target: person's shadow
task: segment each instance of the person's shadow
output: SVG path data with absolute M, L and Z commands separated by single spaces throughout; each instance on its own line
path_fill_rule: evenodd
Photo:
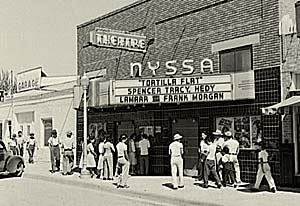
M 161 185 L 170 189 L 174 190 L 173 184 L 171 183 L 164 183 Z

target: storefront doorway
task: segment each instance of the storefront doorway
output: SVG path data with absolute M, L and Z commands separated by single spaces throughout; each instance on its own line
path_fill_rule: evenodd
M 53 127 L 52 119 L 43 119 L 42 122 L 43 120 L 44 130 L 44 146 L 48 146 L 48 141 L 51 135 L 51 134 Z
M 198 161 L 198 122 L 194 119 L 179 119 L 177 120 L 173 120 L 172 123 L 172 134 L 174 134 L 178 132 L 183 135 L 183 140 L 182 140 L 184 147 L 184 169 L 186 174 L 188 169 L 189 170 L 190 170 L 194 168 Z

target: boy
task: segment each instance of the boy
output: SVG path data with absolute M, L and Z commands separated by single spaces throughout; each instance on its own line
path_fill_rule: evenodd
M 222 173 L 223 179 L 223 185 L 225 188 L 228 182 L 228 177 L 230 177 L 231 181 L 235 182 L 234 183 L 234 187 L 237 187 L 236 182 L 234 172 L 235 174 L 234 165 L 232 161 L 230 161 L 229 149 L 228 147 L 224 147 L 223 149 L 224 155 L 223 154 L 221 161 L 222 159 L 223 169 L 223 175 Z
M 276 192 L 276 188 L 274 180 L 271 173 L 270 168 L 268 161 L 268 157 L 269 155 L 265 148 L 265 143 L 261 142 L 259 144 L 260 147 L 259 148 L 260 151 L 258 155 L 259 162 L 258 173 L 257 171 L 256 181 L 254 186 L 252 189 L 252 191 L 259 191 L 259 187 L 263 177 L 265 176 L 270 187 L 271 192 L 275 193 Z

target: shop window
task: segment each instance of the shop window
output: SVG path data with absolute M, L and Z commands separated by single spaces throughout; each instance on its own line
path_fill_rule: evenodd
M 234 117 L 222 117 L 216 118 L 216 127 L 222 131 L 224 133 L 229 130 L 232 131 L 234 138 L 239 141 L 241 150 L 242 149 L 251 149 L 255 148 L 255 143 L 259 140 L 261 140 L 261 117 L 259 116 L 238 116 Z
M 241 47 L 233 49 L 221 51 L 220 54 L 220 71 L 223 73 L 227 73 L 244 72 L 252 70 L 252 46 L 247 46 L 245 47 Z

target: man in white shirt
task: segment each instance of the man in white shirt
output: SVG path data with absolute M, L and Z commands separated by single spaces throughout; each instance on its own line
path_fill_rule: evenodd
M 74 155 L 73 150 L 75 147 L 74 138 L 72 137 L 72 133 L 69 129 L 66 134 L 66 138 L 64 140 L 62 144 L 63 156 L 63 175 L 70 175 L 72 174 L 72 170 L 74 159 Z
M 149 173 L 149 153 L 150 143 L 148 139 L 146 134 L 144 134 L 143 133 L 142 138 L 139 142 L 140 156 L 139 161 L 140 159 L 140 173 L 143 175 L 148 175 Z
M 171 157 L 171 162 L 170 160 L 171 166 L 171 170 L 173 182 L 173 189 L 183 188 L 184 187 L 183 178 L 183 160 L 182 156 L 183 152 L 183 144 L 179 141 L 183 138 L 182 137 L 179 133 L 175 134 L 173 140 L 174 140 L 169 146 L 169 154 Z M 179 182 L 177 182 L 177 171 L 179 175 Z
M 24 139 L 22 131 L 18 131 L 17 144 L 18 151 L 19 155 L 23 157 L 24 153 L 24 149 L 25 139 Z
M 122 134 L 120 138 L 120 141 L 116 146 L 118 158 L 116 171 L 118 171 L 119 168 L 122 172 L 119 176 L 117 184 L 117 188 L 128 188 L 127 182 L 129 173 L 129 163 L 128 159 L 127 146 L 125 143 L 127 140 L 127 136 L 126 134 Z
M 56 171 L 60 171 L 60 145 L 61 143 L 58 137 L 57 136 L 57 132 L 54 128 L 51 133 L 51 136 L 48 141 L 49 146 L 50 150 L 51 165 L 51 169 L 50 172 L 53 173 Z
M 240 173 L 240 169 L 238 160 L 237 156 L 239 152 L 239 142 L 233 138 L 231 131 L 227 131 L 225 134 L 225 136 L 229 139 L 224 143 L 223 147 L 227 146 L 229 150 L 230 160 L 231 161 L 232 161 L 234 165 L 235 173 L 236 177 L 236 181 L 238 184 L 241 183 Z

